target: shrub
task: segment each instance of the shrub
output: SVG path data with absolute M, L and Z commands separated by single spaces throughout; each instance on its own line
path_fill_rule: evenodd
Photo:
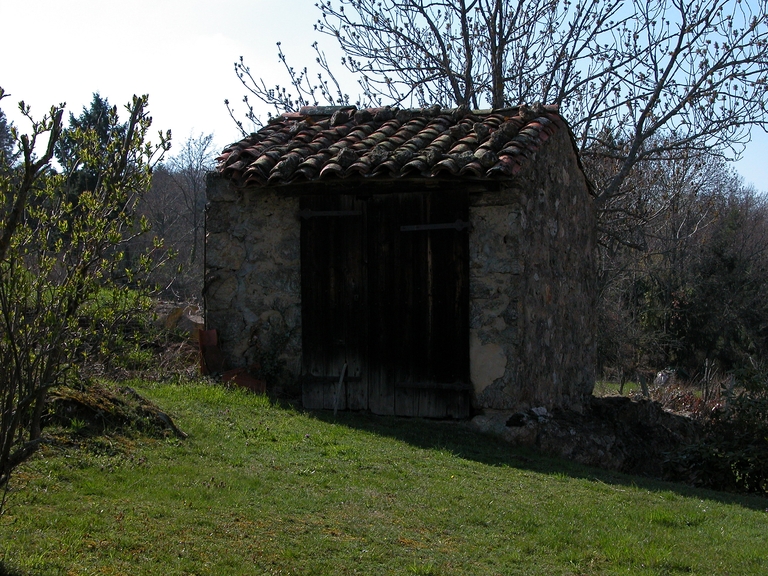
M 72 379 L 95 350 L 107 349 L 124 336 L 115 329 L 127 310 L 136 308 L 146 287 L 142 282 L 153 262 L 148 253 L 127 256 L 125 246 L 134 235 L 147 232 L 147 226 L 135 218 L 136 202 L 149 187 L 152 167 L 168 146 L 164 137 L 157 147 L 146 141 L 151 120 L 146 111 L 147 97 L 135 97 L 126 108 L 131 118 L 124 125 L 119 122 L 116 108 L 108 109 L 102 133 L 93 128 L 75 127 L 66 132 L 70 164 L 61 174 L 50 168 L 53 152 L 65 132 L 62 126 L 63 108 L 55 107 L 39 123 L 31 119 L 28 107 L 21 103 L 21 110 L 32 122 L 32 134 L 19 136 L 14 130 L 20 160 L 17 165 L 0 167 L 0 375 L 0 488 L 7 485 L 11 472 L 43 442 L 41 422 L 49 389 Z M 48 143 L 42 156 L 36 148 L 37 141 L 47 136 Z M 155 242 L 153 248 L 162 249 L 162 242 Z M 88 182 L 85 187 L 75 187 L 75 183 Z
M 684 448 L 669 457 L 667 464 L 669 476 L 674 479 L 721 490 L 760 493 L 768 493 L 768 370 L 753 365 L 753 369 L 744 371 L 739 376 L 740 388 L 723 387 L 720 392 L 724 401 L 703 417 L 704 433 L 702 440 L 696 444 Z

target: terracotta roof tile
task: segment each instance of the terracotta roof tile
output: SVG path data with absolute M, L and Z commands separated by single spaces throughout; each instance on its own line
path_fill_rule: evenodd
M 520 172 L 536 152 L 559 130 L 569 130 L 555 106 L 534 105 L 491 111 L 471 111 L 465 107 L 449 110 L 438 109 L 398 110 L 387 107 L 357 111 L 354 107 L 304 107 L 299 112 L 284 114 L 274 119 L 261 130 L 226 148 L 218 158 L 218 171 L 238 186 L 268 186 L 330 178 L 420 177 L 461 176 L 471 178 L 508 178 Z

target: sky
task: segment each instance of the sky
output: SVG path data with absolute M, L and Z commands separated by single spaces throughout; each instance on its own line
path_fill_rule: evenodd
M 0 103 L 8 118 L 25 132 L 29 127 L 17 112 L 16 103 L 21 99 L 31 106 L 34 117 L 41 117 L 52 105 L 65 102 L 68 110 L 78 115 L 97 91 L 114 105 L 123 106 L 135 94 L 148 94 L 154 129 L 172 130 L 176 150 L 190 136 L 213 133 L 217 148 L 239 139 L 239 133 L 223 102 L 227 98 L 241 115 L 244 110 L 241 100 L 245 91 L 234 72 L 234 63 L 242 55 L 256 76 L 264 78 L 270 84 L 285 83 L 286 75 L 277 56 L 276 42 L 280 41 L 290 63 L 297 68 L 315 63 L 311 43 L 317 39 L 333 65 L 341 56 L 330 38 L 317 34 L 312 27 L 320 15 L 314 0 L 133 0 L 129 2 L 93 0 L 0 0 L 0 84 L 11 96 Z M 758 190 L 768 191 L 768 135 L 754 128 L 751 143 L 735 166 L 747 184 L 752 183 Z M 344 86 L 354 86 L 349 77 Z M 261 117 L 266 120 L 266 106 Z

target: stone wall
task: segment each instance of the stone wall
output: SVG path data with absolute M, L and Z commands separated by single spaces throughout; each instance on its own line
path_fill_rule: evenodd
M 205 298 L 207 327 L 217 329 L 228 367 L 249 366 L 255 361 L 259 349 L 267 351 L 278 348 L 290 371 L 297 374 L 300 368 L 301 350 L 300 224 L 298 218 L 298 198 L 281 196 L 267 190 L 259 192 L 236 190 L 214 173 L 208 179 L 208 206 L 206 224 L 206 279 Z
M 478 408 L 521 409 L 539 406 L 578 408 L 591 393 L 594 382 L 595 331 L 595 213 L 584 176 L 579 167 L 568 135 L 559 133 L 556 142 L 548 142 L 546 155 L 535 159 L 530 168 L 503 191 L 471 196 L 470 273 L 470 369 Z

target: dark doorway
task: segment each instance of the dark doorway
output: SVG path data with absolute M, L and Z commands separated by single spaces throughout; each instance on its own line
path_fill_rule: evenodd
M 309 196 L 301 198 L 301 242 L 304 405 L 308 408 L 370 410 L 374 413 L 441 418 L 463 418 L 470 415 L 468 289 L 469 268 L 468 247 L 468 194 L 457 192 L 375 194 L 366 198 L 351 195 Z M 343 381 L 339 384 L 341 373 L 346 363 Z

